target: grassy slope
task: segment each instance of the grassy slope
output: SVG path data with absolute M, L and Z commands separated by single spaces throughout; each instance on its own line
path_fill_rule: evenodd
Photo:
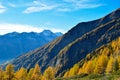
M 117 71 L 117 72 L 109 74 L 91 74 L 89 75 L 83 74 L 72 77 L 68 78 L 58 78 L 55 80 L 120 80 L 120 71 Z

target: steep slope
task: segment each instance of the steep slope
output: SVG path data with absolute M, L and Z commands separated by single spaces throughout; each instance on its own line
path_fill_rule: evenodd
M 0 63 L 3 61 L 5 61 L 16 57 L 31 50 L 35 50 L 34 49 L 44 45 L 45 44 L 46 44 L 59 36 L 62 35 L 60 32 L 58 36 L 58 33 L 54 33 L 49 30 L 44 30 L 43 32 L 39 33 L 32 32 L 28 33 L 25 32 L 21 33 L 14 32 L 3 35 L 0 36 Z
M 48 44 L 44 46 L 19 57 L 14 60 L 13 61 L 12 63 L 14 64 L 16 69 L 17 69 L 23 66 L 24 67 L 25 67 L 28 69 L 32 67 L 37 63 L 41 66 L 42 71 L 48 67 L 48 66 L 52 66 L 58 69 L 58 74 L 63 71 L 69 68 L 74 64 L 86 56 L 86 54 L 106 43 L 111 41 L 119 36 L 120 36 L 120 9 L 117 9 L 117 10 L 104 17 L 100 19 L 88 22 L 84 22 L 80 23 L 74 27 L 72 29 L 62 36 L 53 41 Z
M 66 48 L 62 49 L 55 59 L 52 60 L 54 61 L 50 61 L 53 63 L 49 63 L 55 65 L 58 69 L 58 71 L 61 71 L 57 73 L 60 73 L 62 71 L 69 68 L 74 64 L 83 58 L 89 53 L 99 47 L 109 42 L 110 42 L 120 36 L 120 19 L 118 20 L 114 20 L 99 27 L 88 33 L 87 33 L 80 38 L 79 38 L 65 47 Z M 66 67 L 67 65 L 67 68 Z
M 88 74 L 88 75 L 96 73 L 94 74 L 101 74 L 106 73 L 106 74 L 111 73 L 115 72 L 114 73 L 120 69 L 120 65 L 119 67 L 120 63 L 120 37 L 118 38 L 115 40 L 114 40 L 106 45 L 104 45 L 98 48 L 90 53 L 83 59 L 79 62 L 75 64 L 72 68 L 65 73 L 64 77 L 70 77 L 81 74 Z M 78 68 L 75 67 L 77 66 Z M 75 72 L 76 71 L 78 72 Z

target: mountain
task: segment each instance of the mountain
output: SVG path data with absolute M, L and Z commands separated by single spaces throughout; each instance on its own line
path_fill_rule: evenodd
M 32 32 L 28 33 L 25 32 L 21 33 L 14 32 L 3 35 L 0 36 L 0 62 L 2 62 L 16 57 L 22 54 L 35 49 L 36 48 L 37 48 L 46 44 L 59 36 L 63 35 L 62 34 L 62 33 L 58 35 L 59 34 L 54 33 L 49 30 L 44 30 L 43 32 L 39 33 Z
M 102 18 L 92 21 L 86 22 L 82 22 L 78 24 L 70 30 L 65 34 L 63 36 L 59 37 L 51 42 L 45 45 L 19 57 L 13 60 L 12 63 L 13 64 L 15 65 L 15 69 L 19 69 L 20 67 L 24 67 L 28 69 L 32 68 L 37 63 L 41 66 L 41 70 L 44 71 L 48 66 L 52 66 L 56 68 L 57 74 L 57 75 L 72 67 L 73 65 L 81 60 L 86 57 L 87 54 L 98 48 L 103 45 L 108 43 L 120 36 L 120 9 L 116 9 L 118 10 L 114 11 L 106 16 Z
M 53 35 L 53 34 L 54 33 L 49 30 L 44 30 L 44 31 L 40 33 L 40 34 L 44 36 L 48 36 L 48 37 L 52 35 Z M 54 35 L 58 36 L 64 35 L 60 32 L 55 32 Z
M 91 76 L 92 80 L 94 78 L 98 78 L 99 75 L 101 75 L 101 77 L 99 77 L 100 80 L 104 80 L 105 78 L 103 77 L 107 77 L 106 78 L 106 80 L 111 79 L 114 80 L 112 79 L 117 78 L 115 79 L 119 78 L 119 76 L 117 77 L 116 75 L 120 75 L 120 69 L 119 71 L 120 67 L 120 37 L 118 37 L 118 38 L 109 43 L 98 48 L 91 52 L 92 53 L 87 54 L 87 56 L 74 65 L 71 69 L 70 67 L 70 70 L 66 71 L 66 74 L 65 72 L 64 77 L 66 78 L 68 79 L 66 80 L 70 80 L 67 78 L 70 78 L 72 79 L 72 76 L 74 80 L 78 80 L 78 78 L 81 79 L 82 77 L 82 80 L 86 80 L 90 79 L 89 75 L 90 76 L 97 75 L 92 78 Z M 112 75 L 112 77 L 110 78 L 110 75 Z M 84 75 L 85 76 L 80 76 L 80 75 Z M 85 78 L 86 76 L 87 78 L 87 79 Z M 64 79 L 60 79 L 63 80 L 64 80 Z

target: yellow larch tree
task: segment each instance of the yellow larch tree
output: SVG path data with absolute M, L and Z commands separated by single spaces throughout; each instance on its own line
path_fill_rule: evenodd
M 114 60 L 113 57 L 110 57 L 110 61 L 109 59 L 106 69 L 106 73 L 109 74 L 107 73 L 112 73 L 113 69 Z
M 120 71 L 120 57 L 119 55 L 117 59 L 118 59 L 118 65 L 119 67 L 118 67 Z
M 93 73 L 94 68 L 93 61 L 91 60 L 89 61 L 88 61 L 85 69 L 85 73 L 89 74 L 92 73 Z
M 79 65 L 77 64 L 76 64 L 70 69 L 69 74 L 69 76 L 73 76 L 77 74 L 78 74 L 79 69 Z
M 55 77 L 55 72 L 54 68 L 50 67 L 48 67 L 44 72 L 43 76 L 45 80 L 53 80 Z
M 36 64 L 33 70 L 32 79 L 33 80 L 38 80 L 42 78 L 42 74 L 40 68 L 38 64 Z
M 119 70 L 119 66 L 118 59 L 116 58 L 114 58 L 113 70 L 113 72 L 117 72 L 115 71 Z
M 79 69 L 78 74 L 85 73 L 85 69 L 87 65 L 87 62 L 85 61 L 82 67 Z
M 104 73 L 108 62 L 108 58 L 107 55 L 102 54 L 99 58 L 98 56 L 98 59 L 96 63 L 97 63 L 95 67 L 94 73 L 95 72 L 96 73 L 103 74 Z
M 4 72 L 0 67 L 0 80 L 3 80 L 4 76 Z
M 20 70 L 17 71 L 15 76 L 17 80 L 26 80 L 27 72 L 27 70 L 25 68 L 21 67 Z
M 70 70 L 66 71 L 63 77 L 65 78 L 69 77 L 69 71 Z
M 27 80 L 32 80 L 33 68 L 31 68 L 28 73 L 27 76 Z
M 5 80 L 12 80 L 14 77 L 14 66 L 12 64 L 8 64 L 6 67 L 4 77 Z

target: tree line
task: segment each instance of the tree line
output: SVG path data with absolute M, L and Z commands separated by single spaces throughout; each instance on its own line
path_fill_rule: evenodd
M 35 66 L 35 67 L 30 69 L 29 71 L 23 67 L 22 66 L 19 70 L 15 71 L 14 70 L 14 66 L 11 64 L 9 64 L 7 65 L 5 70 L 0 69 L 0 80 L 53 80 L 55 77 L 55 72 L 54 68 L 50 67 L 49 67 L 45 70 L 43 74 L 42 73 L 40 69 L 40 67 L 37 63 Z

